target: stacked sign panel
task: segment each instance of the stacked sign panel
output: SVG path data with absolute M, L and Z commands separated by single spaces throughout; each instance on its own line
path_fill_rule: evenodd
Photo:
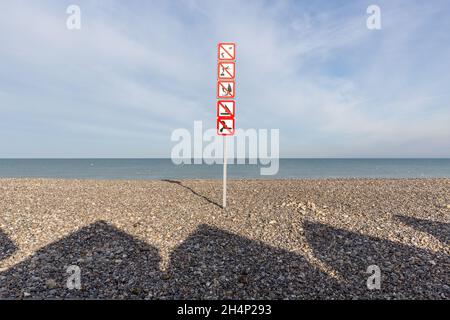
M 218 48 L 217 88 L 217 134 L 223 136 L 234 135 L 235 131 L 235 93 L 236 87 L 235 78 L 236 68 L 235 64 L 236 56 L 236 43 L 219 43 Z

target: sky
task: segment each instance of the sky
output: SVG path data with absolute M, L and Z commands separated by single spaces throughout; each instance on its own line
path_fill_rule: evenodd
M 217 42 L 237 42 L 236 81 L 236 125 L 242 129 L 280 129 L 280 157 L 450 157 L 450 1 L 419 1 L 339 1 L 266 1 L 260 0 L 220 1 L 168 0 L 154 1 L 72 0 L 36 1 L 2 0 L 0 4 L 0 158 L 136 158 L 169 157 L 175 143 L 170 140 L 171 134 L 177 128 L 193 129 L 194 120 L 201 120 L 205 129 L 216 127 Z M 369 30 L 366 25 L 367 7 L 373 3 L 381 8 L 381 30 Z M 81 30 L 69 30 L 66 26 L 68 5 L 78 5 L 81 10 Z

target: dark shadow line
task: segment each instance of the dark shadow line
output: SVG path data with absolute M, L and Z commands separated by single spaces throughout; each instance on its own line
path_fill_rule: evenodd
M 399 215 L 395 215 L 395 219 L 400 222 L 405 224 L 419 231 L 424 232 L 436 238 L 440 241 L 446 245 L 450 245 L 450 223 L 445 223 L 441 222 L 422 219 L 417 218 L 408 216 Z
M 188 186 L 183 185 L 180 181 L 168 179 L 162 179 L 162 181 L 174 184 L 176 184 L 190 191 L 195 195 L 202 198 L 208 202 L 212 204 L 217 206 L 222 209 L 223 207 L 217 203 L 213 201 L 205 196 L 201 194 L 200 194 L 190 187 Z
M 13 241 L 8 237 L 6 233 L 4 233 L 0 228 L 0 261 L 5 259 L 9 257 L 16 252 L 18 248 L 17 247 Z

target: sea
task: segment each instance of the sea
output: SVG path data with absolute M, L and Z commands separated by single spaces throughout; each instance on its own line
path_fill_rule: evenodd
M 117 179 L 130 180 L 195 179 L 222 179 L 223 167 L 220 163 L 213 165 L 203 164 L 190 164 L 175 165 L 171 159 L 0 159 L 0 178 L 48 178 L 113 180 Z M 259 164 L 228 164 L 227 168 L 228 178 L 233 179 L 314 179 L 339 178 L 450 178 L 450 159 L 324 159 L 279 159 L 279 171 L 274 175 L 261 175 L 261 168 L 266 166 Z

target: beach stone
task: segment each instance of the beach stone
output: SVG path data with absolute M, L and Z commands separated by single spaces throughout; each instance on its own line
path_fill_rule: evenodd
M 53 279 L 47 279 L 45 283 L 47 288 L 52 289 L 54 289 L 57 285 L 56 281 Z
M 46 299 L 264 299 L 448 299 L 449 234 L 450 212 L 441 205 L 450 203 L 448 188 L 450 179 L 333 179 L 311 180 L 229 180 L 229 203 L 226 210 L 221 209 L 221 180 L 131 181 L 34 179 L 0 179 L 0 298 L 19 299 L 29 297 Z M 74 264 L 81 268 L 81 290 L 65 290 L 66 268 Z M 382 291 L 367 290 L 368 265 L 378 265 L 382 272 Z

